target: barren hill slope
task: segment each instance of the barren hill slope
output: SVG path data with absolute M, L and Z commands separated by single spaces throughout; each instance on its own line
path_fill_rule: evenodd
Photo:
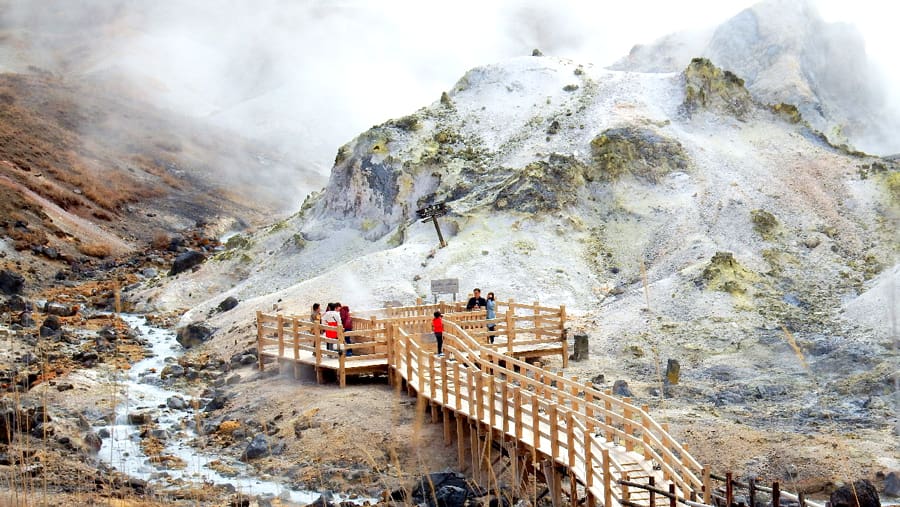
M 303 315 L 312 303 L 339 300 L 355 309 L 377 307 L 388 300 L 430 299 L 429 280 L 458 277 L 462 287 L 495 291 L 499 297 L 566 305 L 575 316 L 571 328 L 589 332 L 594 360 L 569 369 L 581 377 L 628 378 L 636 397 L 664 411 L 691 445 L 717 466 L 755 467 L 762 473 L 779 473 L 788 461 L 804 462 L 801 477 L 818 487 L 842 473 L 825 456 L 833 437 L 848 427 L 866 436 L 854 445 L 854 473 L 867 474 L 897 464 L 883 435 L 891 431 L 891 368 L 897 353 L 886 334 L 877 330 L 892 311 L 859 298 L 897 258 L 897 168 L 893 162 L 831 146 L 786 106 L 772 107 L 754 101 L 739 78 L 699 59 L 681 73 L 647 74 L 605 70 L 554 58 L 526 57 L 471 70 L 439 101 L 410 115 L 372 128 L 340 149 L 327 187 L 306 201 L 301 212 L 254 235 L 233 237 L 228 248 L 197 271 L 132 295 L 147 310 L 189 309 L 182 321 L 208 320 L 219 330 L 210 343 L 223 357 L 252 345 L 254 311 L 274 308 Z M 415 221 L 415 209 L 442 200 L 454 211 L 442 222 L 450 245 L 439 250 L 432 225 Z M 667 357 L 681 360 L 686 385 L 666 389 L 676 404 L 659 399 L 658 367 Z M 758 442 L 727 456 L 695 427 L 698 420 L 720 429 L 723 440 L 746 438 Z M 766 433 L 783 443 L 772 459 L 751 461 L 755 446 L 775 446 Z M 230 294 L 242 302 L 236 309 L 217 315 L 212 308 Z M 881 315 L 864 322 L 845 318 L 841 304 L 859 300 L 851 315 Z M 821 434 L 821 440 L 802 448 L 796 439 L 807 433 Z

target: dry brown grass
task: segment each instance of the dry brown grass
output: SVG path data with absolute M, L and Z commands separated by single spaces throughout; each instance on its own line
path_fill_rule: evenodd
M 111 249 L 109 245 L 101 243 L 83 243 L 78 245 L 77 249 L 81 253 L 88 256 L 98 258 L 105 258 L 111 255 Z
M 154 234 L 150 244 L 151 248 L 158 250 L 165 250 L 169 245 L 171 241 L 170 236 L 166 233 L 161 231 Z

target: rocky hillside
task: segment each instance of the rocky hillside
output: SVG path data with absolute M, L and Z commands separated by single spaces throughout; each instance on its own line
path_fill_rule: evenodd
M 754 5 L 712 30 L 671 34 L 651 44 L 635 46 L 630 54 L 611 68 L 643 72 L 678 72 L 695 56 L 707 57 L 718 65 L 734 72 L 746 80 L 747 87 L 753 96 L 765 103 L 788 103 L 796 105 L 810 123 L 837 143 L 849 143 L 863 150 L 885 154 L 900 153 L 900 143 L 894 133 L 900 125 L 899 111 L 887 107 L 887 84 L 868 58 L 862 36 L 854 27 L 846 24 L 824 22 L 811 1 L 771 0 Z
M 430 299 L 429 280 L 453 277 L 466 289 L 479 286 L 506 298 L 566 305 L 575 316 L 571 327 L 590 333 L 593 361 L 570 369 L 582 378 L 627 378 L 639 399 L 664 408 L 656 380 L 660 362 L 670 357 L 681 361 L 687 385 L 666 390 L 680 408 L 663 409 L 683 425 L 682 436 L 712 464 L 778 474 L 789 462 L 804 463 L 801 475 L 818 486 L 844 473 L 825 457 L 833 434 L 851 426 L 866 436 L 854 445 L 854 473 L 867 474 L 895 465 L 884 437 L 893 423 L 891 366 L 896 360 L 884 290 L 896 287 L 900 198 L 897 162 L 834 146 L 791 104 L 761 102 L 746 87 L 743 78 L 698 58 L 679 73 L 639 73 L 607 70 L 550 57 L 526 57 L 471 70 L 433 105 L 370 129 L 339 149 L 327 187 L 306 201 L 301 212 L 256 234 L 232 237 L 225 250 L 196 271 L 134 293 L 139 308 L 160 311 L 190 307 L 182 323 L 204 320 L 217 329 L 210 344 L 225 357 L 252 346 L 254 311 L 274 308 L 303 314 L 312 302 L 339 300 L 355 309 L 377 307 L 389 300 Z M 441 223 L 450 245 L 439 250 L 432 225 L 416 222 L 415 209 L 443 200 L 453 211 Z M 772 459 L 753 461 L 754 444 L 723 457 L 719 447 L 736 438 L 753 440 L 763 447 L 782 441 Z M 698 419 L 722 430 L 720 443 L 694 431 Z M 795 439 L 809 431 L 824 431 L 822 440 L 803 448 Z M 214 308 L 228 295 L 241 302 L 233 310 L 220 314 Z

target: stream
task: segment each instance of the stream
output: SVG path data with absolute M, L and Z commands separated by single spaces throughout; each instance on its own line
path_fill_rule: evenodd
M 191 406 L 191 397 L 172 389 L 161 387 L 159 372 L 184 352 L 173 331 L 151 326 L 142 315 L 121 315 L 122 320 L 139 333 L 150 344 L 150 350 L 146 358 L 132 365 L 125 378 L 118 379 L 126 395 L 116 407 L 114 424 L 95 428 L 102 437 L 102 445 L 99 455 L 101 460 L 127 475 L 164 486 L 168 483 L 182 483 L 230 485 L 239 493 L 249 496 L 270 495 L 300 505 L 311 503 L 321 495 L 315 491 L 291 490 L 282 484 L 254 477 L 252 468 L 237 460 L 224 456 L 202 453 L 188 444 L 197 436 L 191 423 L 197 420 L 197 413 Z M 152 463 L 140 446 L 141 425 L 128 423 L 129 414 L 146 413 L 157 422 L 153 431 L 166 435 L 161 440 L 165 446 L 161 454 L 175 456 L 183 460 L 185 467 L 179 468 Z M 237 471 L 237 475 L 226 477 L 210 467 L 211 462 L 223 463 Z M 184 399 L 187 408 L 181 409 L 168 408 L 167 401 L 175 395 Z M 334 501 L 347 499 L 335 495 Z

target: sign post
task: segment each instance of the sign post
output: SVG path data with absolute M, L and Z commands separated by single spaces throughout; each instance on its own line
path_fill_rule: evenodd
M 445 242 L 440 229 L 438 221 L 438 217 L 446 215 L 450 211 L 444 200 L 442 202 L 425 207 L 416 211 L 418 218 L 424 223 L 429 221 L 433 222 L 437 233 L 441 248 L 447 247 L 447 243 Z
M 431 291 L 433 295 L 435 304 L 437 302 L 438 294 L 453 294 L 453 301 L 456 302 L 456 297 L 459 290 L 459 279 L 437 279 L 431 281 Z

